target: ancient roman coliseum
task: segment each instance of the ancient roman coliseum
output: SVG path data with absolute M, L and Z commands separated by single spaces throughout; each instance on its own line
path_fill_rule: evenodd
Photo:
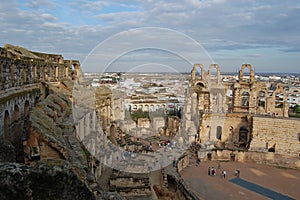
M 183 128 L 186 133 L 190 135 L 192 141 L 195 135 L 195 140 L 203 146 L 199 152 L 199 157 L 206 159 L 236 159 L 240 161 L 252 161 L 280 166 L 284 166 L 299 169 L 300 165 L 299 157 L 300 153 L 299 137 L 300 127 L 299 119 L 291 118 L 288 117 L 288 107 L 286 93 L 282 84 L 277 84 L 275 91 L 269 91 L 266 82 L 262 82 L 256 81 L 254 71 L 250 64 L 243 64 L 239 72 L 237 81 L 233 83 L 226 82 L 221 80 L 221 74 L 219 66 L 215 64 L 210 65 L 208 71 L 205 71 L 204 66 L 200 64 L 195 64 L 191 74 L 191 79 L 187 94 L 183 123 Z M 243 75 L 245 69 L 249 70 L 251 76 L 247 77 Z M 283 96 L 282 102 L 278 103 L 277 97 L 279 94 Z M 210 75 L 212 70 L 216 71 L 215 76 Z M 199 75 L 196 75 L 196 69 L 200 69 Z
M 0 110 L 0 163 L 0 198 L 27 199 L 63 198 L 84 199 L 122 199 L 118 194 L 104 192 L 97 183 L 104 167 L 102 162 L 97 155 L 101 154 L 108 136 L 116 134 L 118 124 L 109 121 L 110 116 L 100 114 L 103 123 L 107 122 L 103 131 L 96 122 L 97 114 L 92 101 L 85 105 L 93 94 L 89 85 L 82 84 L 74 87 L 74 83 L 80 82 L 80 63 L 75 60 L 64 60 L 62 55 L 40 53 L 30 51 L 24 48 L 6 44 L 0 51 L 0 64 L 1 68 L 0 81 L 1 85 Z M 221 159 L 241 161 L 250 161 L 300 169 L 300 163 L 299 159 L 300 147 L 299 143 L 300 125 L 299 120 L 288 117 L 288 109 L 285 92 L 282 85 L 278 84 L 276 90 L 270 93 L 266 84 L 255 80 L 254 72 L 251 65 L 245 63 L 239 72 L 238 81 L 233 84 L 227 83 L 221 80 L 221 73 L 218 65 L 211 65 L 207 72 L 201 64 L 195 64 L 191 74 L 190 83 L 187 93 L 182 122 L 179 133 L 187 136 L 189 142 L 198 144 L 197 152 L 199 158 L 215 160 Z M 136 177 L 132 176 L 126 179 L 128 184 L 137 179 L 142 186 L 131 186 L 131 189 L 149 195 L 150 190 L 148 181 L 148 177 Z M 193 195 L 182 183 L 180 187 L 183 197 L 193 199 Z M 186 157 L 182 156 L 177 162 L 178 171 L 187 164 Z M 114 99 L 105 99 L 107 110 L 113 109 Z M 285 97 L 280 107 L 276 103 L 276 94 L 281 94 Z M 247 68 L 250 72 L 250 79 L 245 79 L 242 72 Z M 217 72 L 216 78 L 212 78 L 211 72 L 214 68 Z M 85 95 L 80 95 L 82 90 L 86 91 Z M 72 109 L 77 110 L 75 117 Z M 196 70 L 202 71 L 197 75 Z

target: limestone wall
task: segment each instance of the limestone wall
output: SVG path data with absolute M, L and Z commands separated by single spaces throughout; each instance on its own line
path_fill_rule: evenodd
M 275 144 L 275 152 L 282 155 L 293 156 L 297 157 L 300 156 L 300 143 L 299 139 L 300 127 L 300 120 L 298 119 L 278 117 L 273 117 L 253 116 L 253 136 L 250 147 L 250 151 L 265 151 L 269 148 Z
M 229 142 L 238 143 L 239 139 L 239 129 L 242 127 L 246 127 L 250 129 L 251 122 L 247 116 L 249 116 L 247 114 L 239 113 L 217 114 L 208 114 L 208 113 L 203 115 L 203 118 L 202 123 L 200 129 L 200 138 L 202 143 L 205 143 L 209 141 L 213 141 L 218 142 L 216 141 Z M 221 127 L 221 131 L 222 133 L 220 141 L 217 137 L 217 127 Z

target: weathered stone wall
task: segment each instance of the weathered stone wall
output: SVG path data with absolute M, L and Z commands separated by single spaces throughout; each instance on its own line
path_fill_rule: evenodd
M 176 164 L 177 170 L 178 174 L 179 173 L 185 168 L 189 165 L 189 155 L 187 154 L 182 155 L 179 159 L 178 159 Z
M 144 174 L 132 173 L 128 173 L 120 171 L 114 170 L 110 177 L 109 182 L 109 190 L 112 191 L 116 191 L 120 194 L 125 197 L 127 197 L 130 199 L 148 199 L 151 195 L 151 188 L 150 183 L 149 174 L 143 173 Z
M 14 147 L 16 152 L 15 159 L 18 162 L 24 162 L 23 158 L 23 140 L 27 140 L 28 136 L 26 129 L 28 125 L 29 114 L 33 107 L 47 95 L 49 91 L 41 82 L 46 81 L 55 82 L 70 79 L 76 74 L 79 69 L 80 65 L 78 61 L 63 60 L 61 55 L 39 53 L 29 51 L 21 47 L 17 47 L 12 45 L 5 45 L 5 47 L 0 49 L 0 123 L 0 140 L 4 139 L 11 143 Z
M 227 142 L 238 143 L 239 141 L 239 131 L 241 127 L 246 127 L 250 130 L 251 126 L 251 122 L 247 114 L 239 113 L 217 114 L 216 112 L 215 114 L 211 113 L 205 113 L 207 114 L 203 114 L 202 123 L 200 129 L 200 138 L 202 143 L 205 143 L 209 141 L 213 141 L 217 142 L 218 141 Z M 221 127 L 222 133 L 220 141 L 217 137 L 217 126 Z
M 237 161 L 246 162 L 253 162 L 263 164 L 276 166 L 280 167 L 291 168 L 300 170 L 300 161 L 298 157 L 293 157 L 276 153 L 270 152 L 237 152 L 233 153 L 236 155 L 235 157 Z
M 275 152 L 284 156 L 299 157 L 300 155 L 300 143 L 299 139 L 300 127 L 300 120 L 294 118 L 272 117 L 257 116 L 253 116 L 253 136 L 250 147 L 250 151 L 259 151 L 266 152 L 271 147 L 275 144 Z
M 96 199 L 92 191 L 82 182 L 78 178 L 71 168 L 68 162 L 60 160 L 46 160 L 48 161 L 38 162 L 36 166 L 30 166 L 14 163 L 0 163 L 0 199 Z

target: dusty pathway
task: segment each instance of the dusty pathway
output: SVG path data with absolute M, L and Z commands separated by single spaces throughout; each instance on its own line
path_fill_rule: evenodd
M 208 161 L 206 162 L 201 162 L 200 166 L 196 166 L 195 162 L 191 163 L 191 166 L 183 170 L 181 174 L 186 182 L 195 192 L 202 199 L 250 199 L 270 199 L 264 196 L 228 181 L 236 177 L 234 173 L 236 169 L 240 169 L 240 178 L 244 180 L 258 185 L 294 199 L 300 199 L 300 171 L 269 166 L 252 163 L 226 162 L 220 162 L 220 169 L 218 169 L 218 162 Z M 208 167 L 215 167 L 217 171 L 217 176 L 208 176 Z M 221 177 L 221 173 L 224 169 L 227 173 L 225 179 Z

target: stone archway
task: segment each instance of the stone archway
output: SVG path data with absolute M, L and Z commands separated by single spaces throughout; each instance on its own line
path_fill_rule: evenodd
M 242 126 L 241 128 L 240 126 L 239 133 L 239 147 L 246 147 L 247 145 L 248 139 L 248 135 L 249 131 L 247 127 L 246 126 Z
M 4 116 L 4 134 L 5 140 L 9 141 L 10 139 L 9 135 L 10 136 L 9 132 L 10 118 L 9 113 L 6 109 Z
M 12 140 L 12 144 L 13 144 L 15 148 L 16 158 L 16 162 L 20 162 L 23 163 L 24 161 L 24 153 L 22 140 L 23 136 L 23 131 L 21 127 L 20 112 L 19 106 L 15 105 L 13 115 L 13 124 L 14 128 L 13 129 Z

